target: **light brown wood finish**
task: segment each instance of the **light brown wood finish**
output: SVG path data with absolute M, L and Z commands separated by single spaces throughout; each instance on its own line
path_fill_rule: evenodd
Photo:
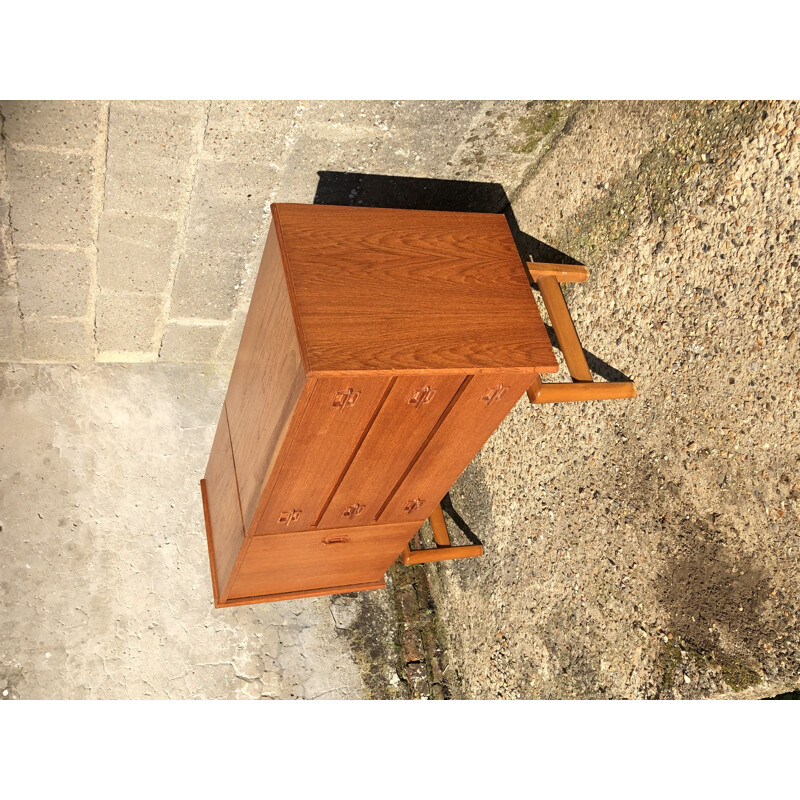
M 225 586 L 244 539 L 244 531 L 225 407 L 224 404 L 214 440 L 204 480 L 204 495 L 210 555 L 214 572 L 215 594 Z
M 317 523 L 328 501 L 358 450 L 360 444 L 385 398 L 391 382 L 390 378 L 378 375 L 352 378 L 325 377 L 316 380 L 304 413 L 284 441 L 285 458 L 278 472 L 265 489 L 265 502 L 261 505 L 251 532 L 255 535 L 307 530 Z
M 378 582 L 406 543 L 418 529 L 419 521 L 399 525 L 385 526 L 371 525 L 330 530 L 318 530 L 255 537 L 250 540 L 247 553 L 228 599 L 323 589 L 327 587 Z
M 549 276 L 555 277 L 559 283 L 580 282 L 585 282 L 588 278 L 588 271 L 584 265 L 572 265 L 552 264 L 536 262 L 527 262 L 525 265 L 534 281 L 541 277 Z
M 344 527 L 357 523 L 372 522 L 464 380 L 463 375 L 427 375 L 423 376 L 400 376 L 394 383 L 389 394 L 329 504 L 319 524 L 323 528 Z
M 587 363 L 575 328 L 568 310 L 558 280 L 553 276 L 548 275 L 537 278 L 537 283 L 570 373 L 574 380 L 592 382 L 592 376 Z
M 429 518 L 435 542 L 440 546 L 450 546 L 451 542 L 440 503 L 434 509 Z
M 386 588 L 385 579 L 379 581 L 343 586 L 335 586 L 301 591 L 249 597 L 242 597 L 222 602 L 215 602 L 215 606 L 219 608 L 234 607 L 238 606 L 287 600 L 347 593 Z
M 219 595 L 216 564 L 214 553 L 214 540 L 212 534 L 212 529 L 205 477 L 200 480 L 201 496 L 203 505 L 204 519 L 211 570 L 213 594 L 216 605 Z
M 299 404 L 306 380 L 276 232 L 272 226 L 269 233 L 226 397 L 234 458 L 237 465 L 244 526 L 248 530 L 294 413 Z
M 528 397 L 531 403 L 538 404 L 569 402 L 577 402 L 597 400 L 628 399 L 636 397 L 636 389 L 633 382 L 612 382 L 542 383 L 538 376 L 527 390 Z
M 581 345 L 562 293 L 560 282 L 581 282 L 586 280 L 588 273 L 584 266 L 568 267 L 531 262 L 525 265 L 538 286 L 549 315 L 573 383 L 543 383 L 537 375 L 527 390 L 527 395 L 531 403 L 537 404 L 630 398 L 637 396 L 634 382 L 594 383 Z
M 429 516 L 461 473 L 522 395 L 535 376 L 534 373 L 503 373 L 475 374 L 460 390 L 446 415 L 442 418 L 379 516 L 379 522 L 398 522 L 410 519 L 423 520 Z
M 420 564 L 453 560 L 472 557 L 478 557 L 483 555 L 483 547 L 480 545 L 468 545 L 464 546 L 444 546 L 426 550 L 412 550 L 407 546 L 401 554 L 401 562 L 406 565 Z
M 431 549 L 411 550 L 408 544 L 401 554 L 400 559 L 403 564 L 418 564 L 480 556 L 484 554 L 482 545 L 452 546 L 446 524 L 440 504 L 435 507 L 429 518 L 436 546 L 436 548 Z
M 481 546 L 451 547 L 438 502 L 538 373 L 557 372 L 557 363 L 504 216 L 497 215 L 277 204 L 203 487 L 204 506 L 216 605 L 226 606 L 382 587 L 382 574 L 430 513 L 438 547 L 430 553 L 403 552 L 410 564 L 481 554 Z M 579 281 L 578 270 L 561 270 L 555 277 Z
M 285 256 L 296 321 L 302 339 L 307 370 L 311 375 L 359 370 L 382 371 L 392 374 L 433 369 L 466 373 L 482 370 L 527 370 L 536 365 L 541 372 L 557 372 L 557 364 L 504 215 L 289 204 L 273 204 L 272 209 Z

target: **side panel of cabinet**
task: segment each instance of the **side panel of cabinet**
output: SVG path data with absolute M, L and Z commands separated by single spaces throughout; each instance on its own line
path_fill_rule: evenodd
M 323 510 L 357 450 L 361 441 L 386 397 L 391 381 L 387 376 L 357 377 L 320 378 L 315 380 L 307 403 L 302 413 L 296 414 L 284 442 L 274 477 L 270 477 L 252 529 L 249 533 L 260 534 L 307 530 L 317 523 Z
M 292 418 L 298 408 L 306 381 L 302 358 L 274 224 L 270 229 L 227 393 L 226 400 L 234 459 L 236 464 L 245 530 L 249 528 Z
M 226 412 L 223 406 L 204 479 L 209 546 L 215 593 L 219 597 L 227 582 L 244 540 L 244 533 Z
M 462 386 L 454 402 L 391 496 L 378 518 L 380 523 L 397 522 L 413 519 L 423 520 L 430 514 L 531 383 L 534 373 L 483 373 L 471 376 Z
M 466 377 L 465 375 L 449 375 L 433 374 L 398 377 L 333 496 L 319 523 L 320 528 L 333 528 L 372 522 Z
M 250 539 L 248 549 L 229 595 L 230 600 L 241 598 L 373 583 L 380 581 L 386 571 L 418 529 L 419 521 L 397 525 L 380 526 L 375 525 L 324 531 L 318 530 L 254 537 Z

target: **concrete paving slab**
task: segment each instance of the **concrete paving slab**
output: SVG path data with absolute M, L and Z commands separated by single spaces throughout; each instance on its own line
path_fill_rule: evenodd
M 245 290 L 245 275 L 248 259 L 245 253 L 229 253 L 191 248 L 184 251 L 181 257 L 172 291 L 170 313 L 173 318 L 191 318 L 229 320 L 241 295 Z
M 96 336 L 99 352 L 155 353 L 154 339 L 161 312 L 161 295 L 106 292 L 102 292 L 97 296 L 96 309 Z
M 20 250 L 18 254 L 17 273 L 21 310 L 23 314 L 46 317 L 84 317 L 86 313 L 91 282 L 91 262 L 87 253 L 52 250 Z
M 104 206 L 105 210 L 152 216 L 174 217 L 182 215 L 191 188 L 192 158 L 197 152 L 202 131 L 203 115 L 186 114 L 183 107 L 122 104 L 112 102 L 110 109 Z
M 93 207 L 93 161 L 91 156 L 35 151 L 22 151 L 6 148 L 9 187 L 12 199 L 10 217 L 15 245 L 31 245 L 85 247 L 92 243 L 94 226 Z
M 209 110 L 208 121 L 204 142 L 204 154 L 223 161 L 235 161 L 260 164 L 274 162 L 280 159 L 287 145 L 296 113 L 303 113 L 299 103 L 292 101 L 213 101 Z
M 22 345 L 23 358 L 32 360 L 75 363 L 85 362 L 94 357 L 94 349 L 93 332 L 87 320 L 56 320 L 30 317 L 21 319 Z
M 20 317 L 16 292 L 0 295 L 0 361 L 16 361 L 22 358 L 22 322 Z
M 4 133 L 11 145 L 26 146 L 38 146 L 69 149 L 82 149 L 87 150 L 92 147 L 97 133 L 100 103 L 96 101 L 3 101 L 2 112 L 5 120 Z
M 223 325 L 209 325 L 187 324 L 172 322 L 166 328 L 162 341 L 159 357 L 166 361 L 197 363 L 207 363 L 215 361 L 215 353 L 226 330 Z
M 151 293 L 158 293 L 167 291 L 171 267 L 177 242 L 178 226 L 175 220 L 106 212 L 101 216 L 99 235 L 97 263 L 97 283 L 100 288 L 121 291 Z
M 252 165 L 245 163 L 204 160 L 199 163 L 190 209 L 187 233 L 187 240 L 193 249 L 231 253 L 248 252 L 260 234 L 265 216 L 268 212 L 268 199 L 275 186 L 276 170 L 268 165 Z

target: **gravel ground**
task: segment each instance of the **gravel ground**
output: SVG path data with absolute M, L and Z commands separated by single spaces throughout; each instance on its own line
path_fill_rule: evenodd
M 771 696 L 800 687 L 800 635 L 797 581 L 800 552 L 800 426 L 798 422 L 798 269 L 800 110 L 795 103 L 555 103 L 556 130 L 531 158 L 531 168 L 511 200 L 522 231 L 589 266 L 590 281 L 564 291 L 586 350 L 637 381 L 636 400 L 532 407 L 523 398 L 451 491 L 453 506 L 487 547 L 484 558 L 426 567 L 461 695 L 472 698 L 675 698 Z

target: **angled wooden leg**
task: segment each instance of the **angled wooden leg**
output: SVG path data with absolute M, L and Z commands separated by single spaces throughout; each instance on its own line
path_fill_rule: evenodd
M 593 378 L 590 371 L 573 322 L 566 305 L 561 288 L 556 278 L 552 276 L 543 276 L 538 278 L 537 283 L 570 374 L 574 380 L 592 382 Z
M 629 381 L 621 382 L 605 382 L 543 383 L 537 376 L 533 384 L 527 389 L 527 396 L 532 404 L 539 404 L 632 398 L 636 396 L 636 389 L 634 383 Z
M 593 381 L 577 332 L 566 305 L 560 283 L 567 282 L 584 282 L 588 277 L 588 273 L 582 265 L 559 265 L 531 262 L 526 265 L 531 276 L 538 286 L 571 377 L 573 383 L 542 383 L 538 375 L 527 391 L 530 402 L 536 404 L 631 398 L 636 396 L 635 384 L 630 381 L 605 383 Z
M 432 512 L 429 518 L 433 532 L 434 539 L 437 545 L 446 547 L 451 546 L 451 542 L 441 506 L 439 503 Z
M 407 544 L 400 556 L 402 563 L 406 565 L 427 563 L 437 561 L 442 561 L 483 555 L 483 549 L 482 545 L 453 546 L 452 547 L 440 503 L 431 514 L 429 518 L 433 531 L 436 548 L 412 551 Z

